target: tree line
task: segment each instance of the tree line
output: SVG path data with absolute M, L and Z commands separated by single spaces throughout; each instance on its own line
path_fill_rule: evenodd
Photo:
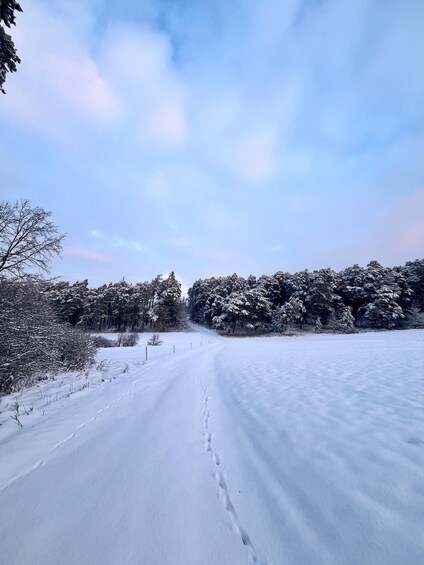
M 292 328 L 320 331 L 352 332 L 357 328 L 387 329 L 424 326 L 424 260 L 416 260 L 394 268 L 385 267 L 373 260 L 365 267 L 354 265 L 340 272 L 328 268 L 312 271 L 305 270 L 292 274 L 280 271 L 272 275 L 241 277 L 235 274 L 229 276 L 196 280 L 189 292 L 189 311 L 191 320 L 232 334 L 239 330 L 255 332 L 282 332 Z
M 112 283 L 94 288 L 88 287 L 88 279 L 72 284 L 63 281 L 47 282 L 44 286 L 44 293 L 60 320 L 83 329 L 93 331 L 145 331 L 149 330 L 165 331 L 171 328 L 177 328 L 181 320 L 181 287 L 173 271 L 166 278 L 159 275 L 149 282 L 130 284 L 123 280 L 117 283 Z

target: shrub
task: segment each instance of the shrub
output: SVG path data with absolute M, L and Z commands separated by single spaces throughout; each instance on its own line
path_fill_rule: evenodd
M 59 369 L 60 365 L 61 329 L 50 306 L 44 298 L 37 283 L 30 281 L 12 282 L 0 278 L 0 394 L 6 394 L 20 389 L 45 376 L 46 372 Z
M 116 347 L 117 345 L 117 341 L 109 339 L 103 336 L 91 336 L 92 341 L 95 347 L 98 348 L 105 348 Z
M 35 280 L 9 281 L 0 277 L 0 394 L 6 394 L 20 389 L 46 377 L 46 375 L 65 369 L 79 370 L 94 359 L 95 347 L 89 335 L 58 321 L 50 305 L 43 294 L 40 282 Z
M 81 370 L 87 365 L 94 362 L 96 348 L 90 336 L 80 330 L 69 325 L 64 325 L 62 328 L 62 341 L 60 355 L 60 360 L 63 367 L 68 370 Z
M 139 340 L 139 336 L 137 333 L 133 333 L 125 332 L 126 333 L 121 333 L 118 335 L 117 344 L 120 347 L 131 347 L 136 346 Z
M 162 339 L 161 341 L 160 336 L 158 333 L 154 333 L 151 338 L 148 340 L 147 345 L 154 346 L 158 346 L 158 345 L 162 344 Z

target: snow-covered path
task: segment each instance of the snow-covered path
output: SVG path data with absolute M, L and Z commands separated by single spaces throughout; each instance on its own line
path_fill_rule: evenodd
M 422 528 L 424 521 L 424 413 L 423 408 L 424 334 L 423 330 L 343 336 L 311 336 L 288 338 L 220 338 L 209 333 L 165 334 L 165 345 L 149 349 L 149 362 L 143 365 L 144 347 L 102 350 L 100 357 L 129 368 L 94 389 L 62 399 L 42 417 L 28 416 L 23 429 L 4 430 L 15 422 L 0 427 L 0 564 L 198 565 L 259 563 L 296 565 L 305 564 L 421 564 L 424 547 Z

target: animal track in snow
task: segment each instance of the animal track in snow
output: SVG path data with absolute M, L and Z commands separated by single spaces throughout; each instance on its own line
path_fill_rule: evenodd
M 241 525 L 240 520 L 233 505 L 223 473 L 215 470 L 211 473 L 217 485 L 219 498 L 230 518 L 231 529 L 240 539 L 243 544 L 247 549 L 250 562 L 257 565 L 270 565 L 265 561 L 259 560 L 250 538 L 247 532 Z M 206 384 L 201 381 L 201 386 L 203 394 L 203 429 L 204 443 L 206 451 L 211 454 L 213 462 L 216 467 L 220 467 L 222 462 L 221 456 L 217 453 L 213 447 L 213 436 L 209 429 L 209 421 L 211 414 L 209 407 L 209 398 Z

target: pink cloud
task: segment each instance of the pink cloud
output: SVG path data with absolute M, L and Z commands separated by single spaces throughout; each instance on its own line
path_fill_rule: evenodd
M 108 260 L 106 256 L 89 249 L 85 248 L 65 247 L 64 250 L 64 255 L 66 256 L 79 258 L 91 260 L 96 261 L 103 261 Z
M 105 80 L 99 67 L 89 55 L 87 50 L 72 23 L 64 20 L 51 12 L 41 3 L 32 3 L 25 7 L 25 11 L 20 17 L 14 36 L 22 62 L 18 73 L 9 77 L 7 85 L 8 96 L 3 101 L 0 112 L 6 119 L 57 138 L 65 138 L 80 128 L 86 129 L 94 123 L 103 125 L 113 123 L 119 118 L 120 110 L 119 101 L 112 85 Z
M 377 215 L 374 226 L 370 231 L 365 233 L 357 244 L 348 249 L 344 249 L 344 254 L 355 258 L 351 262 L 356 261 L 362 264 L 367 264 L 371 259 L 376 259 L 387 265 L 397 265 L 405 263 L 406 261 L 424 257 L 424 188 L 400 197 L 389 208 Z
M 124 126 L 133 140 L 141 144 L 176 145 L 184 141 L 189 133 L 186 115 L 186 88 L 174 68 L 170 43 L 166 36 L 147 27 L 114 25 L 96 42 L 96 56 L 92 55 L 89 39 L 90 33 L 80 32 L 78 18 L 66 18 L 41 2 L 34 2 L 25 7 L 13 35 L 22 61 L 19 72 L 8 77 L 7 93 L 0 107 L 0 118 L 62 141 L 73 141 L 79 143 L 92 138 L 93 133 Z
M 395 208 L 391 210 L 386 219 L 390 244 L 391 247 L 396 254 L 412 257 L 421 257 L 424 253 L 424 188 L 405 196 L 399 200 Z

